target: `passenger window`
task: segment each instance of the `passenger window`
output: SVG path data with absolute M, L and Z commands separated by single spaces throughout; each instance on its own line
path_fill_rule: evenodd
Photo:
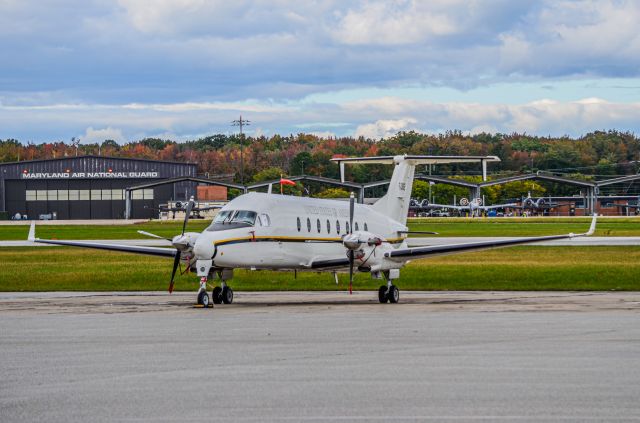
M 347 220 L 345 223 L 345 230 L 347 234 L 350 232 L 349 227 L 349 223 Z
M 355 231 L 358 231 L 359 229 L 358 223 L 356 221 L 355 223 Z
M 319 219 L 317 219 L 317 230 L 319 234 L 321 231 L 321 224 Z
M 327 218 L 326 224 L 327 228 L 327 232 L 329 235 L 331 231 L 330 222 Z
M 299 233 L 301 230 L 301 222 L 299 217 L 297 217 L 297 229 Z
M 308 232 L 311 232 L 311 222 L 309 218 L 307 218 L 307 226 Z
M 364 231 L 368 231 L 367 223 L 365 221 L 364 226 Z
M 336 228 L 337 234 L 340 234 L 340 223 L 337 219 L 336 224 Z
M 270 226 L 270 219 L 268 215 L 266 214 L 260 214 L 258 218 L 258 220 L 261 226 L 266 227 Z

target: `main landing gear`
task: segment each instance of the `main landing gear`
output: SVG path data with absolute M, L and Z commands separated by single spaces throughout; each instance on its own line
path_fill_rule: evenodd
M 387 285 L 382 285 L 379 289 L 379 303 L 399 303 L 399 289 L 392 283 L 392 279 L 389 279 L 387 275 Z
M 222 286 L 220 287 L 217 286 L 213 288 L 212 294 L 213 304 L 231 304 L 233 301 L 234 295 L 233 291 L 231 287 L 227 286 L 225 282 L 222 282 Z

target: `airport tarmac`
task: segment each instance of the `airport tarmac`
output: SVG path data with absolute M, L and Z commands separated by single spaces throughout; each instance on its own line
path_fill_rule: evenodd
M 374 292 L 318 292 L 236 293 L 236 303 L 207 310 L 192 308 L 193 293 L 0 293 L 0 375 L 0 421 L 31 421 L 457 421 L 640 421 L 640 296 L 639 292 L 402 292 L 401 304 L 377 304 Z

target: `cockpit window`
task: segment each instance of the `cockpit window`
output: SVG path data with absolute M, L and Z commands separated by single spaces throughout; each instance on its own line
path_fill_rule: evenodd
M 248 225 L 252 226 L 255 224 L 257 213 L 253 211 L 241 210 L 223 210 L 218 213 L 210 226 L 210 230 L 219 230 L 222 228 L 216 229 L 214 228 L 222 225 Z M 265 219 L 267 223 L 267 227 L 270 223 L 268 218 L 265 214 Z
M 232 223 L 245 223 L 250 225 L 254 225 L 256 219 L 257 213 L 252 211 L 245 211 L 241 210 L 235 212 L 230 221 Z
M 232 212 L 234 212 L 231 210 L 223 210 L 225 211 L 220 211 L 216 216 L 213 222 L 214 223 L 222 223 L 230 217 Z

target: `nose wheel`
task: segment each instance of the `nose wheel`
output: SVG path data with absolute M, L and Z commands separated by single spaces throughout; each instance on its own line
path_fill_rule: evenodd
M 206 291 L 203 290 L 198 293 L 197 300 L 198 305 L 201 305 L 205 307 L 205 308 L 209 306 L 210 299 Z

